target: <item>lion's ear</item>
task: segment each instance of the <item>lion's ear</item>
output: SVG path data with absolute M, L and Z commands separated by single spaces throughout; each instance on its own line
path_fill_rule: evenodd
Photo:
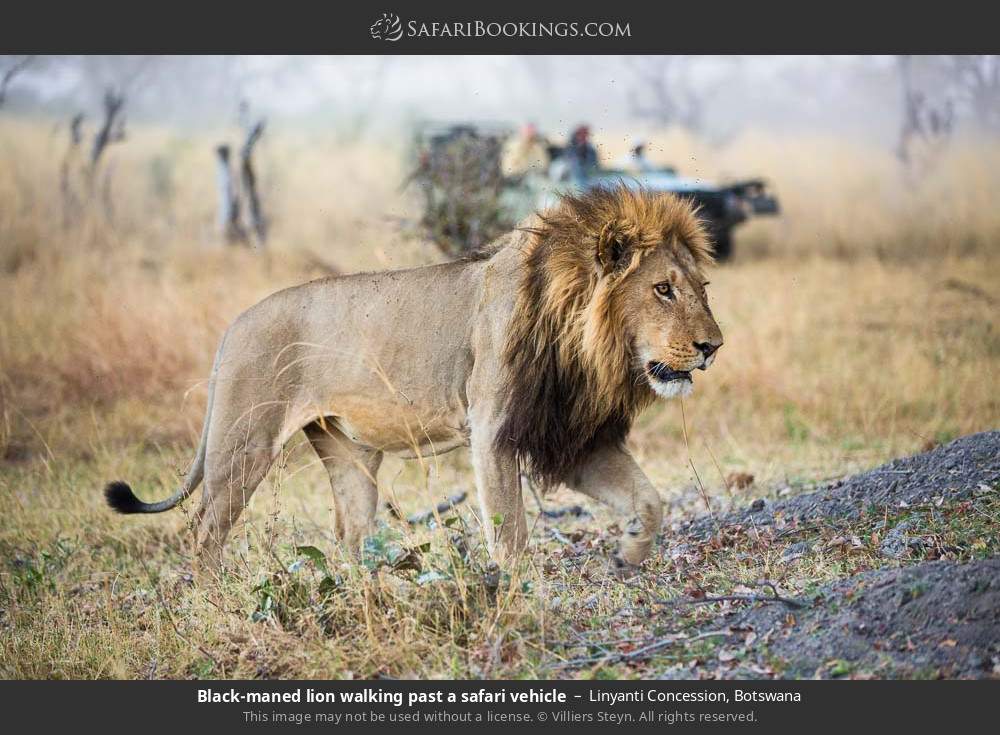
M 598 236 L 596 258 L 601 271 L 605 274 L 613 272 L 624 266 L 628 262 L 631 249 L 631 237 L 625 224 L 617 220 L 612 220 L 605 225 Z

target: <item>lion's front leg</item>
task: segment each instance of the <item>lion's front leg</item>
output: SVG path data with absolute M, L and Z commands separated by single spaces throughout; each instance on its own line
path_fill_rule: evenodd
M 523 502 L 517 468 L 514 461 L 497 453 L 493 446 L 495 433 L 500 423 L 495 414 L 486 406 L 479 406 L 470 411 L 470 445 L 484 532 L 491 557 L 501 565 L 509 565 L 522 553 L 526 546 L 528 536 Z
M 570 488 L 585 494 L 609 506 L 625 519 L 625 529 L 620 542 L 620 557 L 629 564 L 638 565 L 647 557 L 661 527 L 663 514 L 661 497 L 628 451 L 624 447 L 612 446 L 597 450 L 589 459 L 566 483 Z

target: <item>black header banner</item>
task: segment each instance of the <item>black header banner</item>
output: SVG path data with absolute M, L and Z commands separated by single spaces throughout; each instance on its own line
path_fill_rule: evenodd
M 604 3 L 571 2 L 478 4 L 439 0 L 416 2 L 387 1 L 380 3 L 341 3 L 289 2 L 265 6 L 200 3 L 195 9 L 181 4 L 69 4 L 56 10 L 46 3 L 16 5 L 0 24 L 0 53 L 122 53 L 445 54 L 488 54 L 851 53 L 966 53 L 996 51 L 1000 45 L 994 8 L 984 3 L 949 3 L 946 9 L 933 4 L 724 2 Z

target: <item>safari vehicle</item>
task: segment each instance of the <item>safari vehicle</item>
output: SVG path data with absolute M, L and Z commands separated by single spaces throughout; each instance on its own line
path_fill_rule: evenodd
M 483 123 L 423 123 L 416 128 L 413 147 L 412 173 L 406 183 L 414 182 L 418 186 L 423 200 L 421 224 L 429 237 L 446 253 L 457 256 L 478 249 L 509 229 L 516 221 L 516 215 L 500 202 L 512 182 L 506 181 L 501 172 L 500 159 L 503 143 L 513 131 L 507 126 Z
M 638 173 L 601 167 L 580 181 L 555 181 L 543 175 L 510 178 L 502 175 L 500 161 L 504 142 L 514 132 L 511 126 L 495 123 L 425 123 L 417 127 L 414 144 L 415 159 L 410 180 L 418 184 L 423 198 L 422 225 L 430 238 L 446 253 L 457 256 L 481 247 L 512 227 L 527 215 L 550 204 L 562 192 L 616 185 L 621 182 L 628 186 L 687 197 L 696 205 L 714 240 L 717 258 L 723 261 L 732 254 L 732 230 L 753 216 L 777 214 L 780 206 L 763 179 L 750 179 L 722 186 L 682 176 L 670 167 Z M 549 146 L 550 157 L 555 161 L 564 151 L 557 146 Z
M 778 201 L 768 190 L 766 182 L 762 179 L 752 179 L 725 185 L 717 185 L 698 179 L 692 179 L 678 175 L 672 167 L 657 170 L 635 173 L 605 169 L 599 170 L 586 179 L 584 186 L 588 188 L 614 185 L 621 182 L 630 187 L 639 187 L 652 191 L 673 193 L 690 199 L 698 208 L 699 215 L 707 226 L 713 239 L 717 259 L 724 260 L 732 255 L 732 232 L 735 227 L 756 215 L 776 215 L 779 211 Z

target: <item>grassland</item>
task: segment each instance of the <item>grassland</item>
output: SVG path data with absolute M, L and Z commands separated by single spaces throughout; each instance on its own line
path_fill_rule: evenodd
M 470 508 L 462 507 L 445 526 L 412 528 L 389 515 L 361 561 L 344 557 L 332 539 L 332 504 L 324 472 L 298 439 L 257 495 L 232 545 L 235 571 L 215 587 L 194 587 L 188 574 L 191 539 L 186 511 L 147 519 L 114 517 L 104 508 L 99 488 L 110 478 L 126 478 L 147 497 L 166 496 L 188 463 L 200 429 L 206 378 L 217 341 L 229 319 L 269 292 L 323 273 L 415 265 L 443 258 L 410 227 L 416 202 L 400 190 L 403 152 L 371 143 L 274 133 L 260 145 L 258 166 L 273 235 L 266 253 L 223 246 L 214 232 L 212 146 L 229 132 L 191 136 L 140 128 L 110 151 L 108 189 L 115 207 L 89 206 L 68 225 L 59 186 L 66 134 L 45 121 L 0 123 L 0 627 L 0 677 L 497 677 L 653 675 L 705 653 L 712 641 L 696 641 L 642 663 L 564 668 L 576 648 L 627 650 L 635 631 L 677 630 L 678 618 L 666 613 L 643 622 L 629 618 L 639 599 L 675 597 L 694 585 L 723 594 L 759 578 L 780 576 L 792 594 L 885 560 L 874 554 L 825 554 L 807 564 L 782 567 L 781 545 L 732 544 L 711 564 L 703 557 L 681 565 L 664 550 L 648 562 L 643 576 L 623 581 L 608 572 L 615 520 L 564 490 L 545 502 L 554 506 L 583 502 L 592 517 L 535 523 L 531 550 L 521 567 L 501 575 L 484 558 Z M 654 138 L 653 154 L 701 177 L 765 173 L 783 201 L 782 217 L 749 225 L 736 237 L 737 258 L 713 272 L 710 294 L 727 343 L 688 401 L 659 404 L 642 417 L 629 442 L 667 503 L 670 524 L 690 515 L 788 494 L 956 436 L 1000 425 L 998 298 L 1000 291 L 1000 145 L 961 141 L 907 177 L 886 150 L 821 137 L 750 134 L 717 149 L 671 131 Z M 472 485 L 468 459 L 458 453 L 422 463 L 387 460 L 379 474 L 380 490 L 406 515 Z M 950 526 L 958 559 L 989 553 L 998 529 Z M 736 472 L 755 479 L 745 488 L 725 481 Z M 603 135 L 609 157 L 625 136 Z

